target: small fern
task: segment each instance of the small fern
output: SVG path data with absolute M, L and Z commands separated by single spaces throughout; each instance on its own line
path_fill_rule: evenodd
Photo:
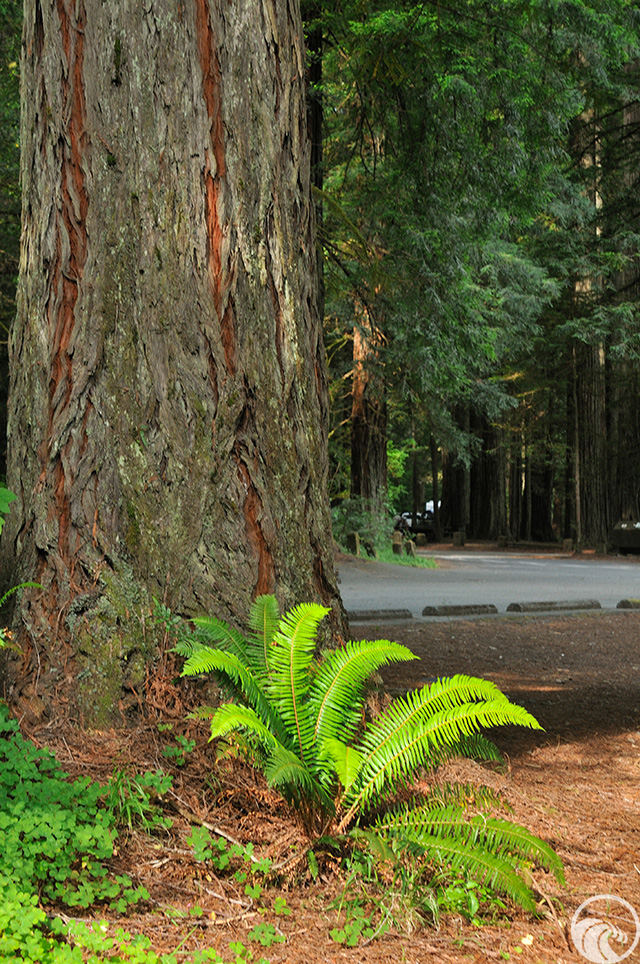
M 192 715 L 210 719 L 211 739 L 221 739 L 237 731 L 250 741 L 253 762 L 257 760 L 269 782 L 296 808 L 310 837 L 315 838 L 332 827 L 336 834 L 367 831 L 436 867 L 444 863 L 454 870 L 464 869 L 531 910 L 535 905 L 533 894 L 520 873 L 527 863 L 536 863 L 562 879 L 561 861 L 549 846 L 518 825 L 490 816 L 472 816 L 452 792 L 381 813 L 403 786 L 410 785 L 418 767 L 434 770 L 442 761 L 458 755 L 484 760 L 501 759 L 496 747 L 481 731 L 485 726 L 514 725 L 540 729 L 538 722 L 522 706 L 512 703 L 491 681 L 460 675 L 438 680 L 393 701 L 373 722 L 366 722 L 364 710 L 369 678 L 385 664 L 416 659 L 409 649 L 389 640 L 357 641 L 316 656 L 317 627 L 329 610 L 313 603 L 299 605 L 279 619 L 276 599 L 263 595 L 253 604 L 249 619 L 251 633 L 246 638 L 219 619 L 195 619 L 195 631 L 183 633 L 175 650 L 186 657 L 183 676 L 213 673 L 227 686 L 234 699 L 217 708 L 205 707 Z

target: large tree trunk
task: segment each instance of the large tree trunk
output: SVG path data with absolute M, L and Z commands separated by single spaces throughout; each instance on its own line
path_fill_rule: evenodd
M 22 642 L 30 640 L 37 655 L 39 693 L 72 698 L 84 719 L 103 722 L 113 717 L 123 690 L 139 686 L 152 649 L 141 615 L 155 594 L 184 615 L 206 610 L 238 623 L 257 593 L 275 592 L 283 606 L 314 598 L 334 608 L 334 628 L 343 623 L 333 567 L 327 483 L 327 387 L 317 299 L 317 278 L 305 105 L 305 58 L 298 4 L 282 0 L 186 1 L 26 0 L 23 77 L 23 243 L 18 315 L 11 341 L 12 378 L 9 417 L 9 486 L 20 495 L 4 533 L 5 579 L 39 579 L 45 590 L 24 597 L 20 614 Z

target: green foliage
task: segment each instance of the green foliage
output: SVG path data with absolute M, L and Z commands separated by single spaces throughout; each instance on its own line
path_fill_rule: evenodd
M 112 814 L 100 807 L 103 789 L 84 778 L 70 782 L 53 756 L 22 737 L 15 721 L 9 718 L 6 707 L 0 705 L 0 873 L 14 881 L 15 886 L 31 894 L 34 889 L 45 900 L 86 908 L 98 901 L 107 901 L 114 910 L 121 912 L 128 906 L 148 897 L 145 888 L 134 888 L 130 879 L 124 876 L 109 879 L 104 862 L 112 855 L 114 834 Z
M 443 911 L 458 913 L 465 917 L 472 923 L 478 926 L 482 924 L 484 918 L 479 916 L 481 909 L 484 916 L 484 906 L 488 907 L 493 915 L 506 911 L 506 906 L 490 887 L 481 884 L 465 875 L 458 880 L 446 884 L 438 890 L 437 897 L 439 906 Z
M 535 911 L 535 903 L 530 888 L 520 876 L 518 869 L 538 864 L 553 873 L 559 881 L 563 879 L 562 865 L 557 855 L 547 844 L 522 827 L 509 821 L 484 814 L 469 817 L 464 808 L 453 805 L 446 808 L 433 807 L 431 800 L 421 805 L 397 808 L 379 819 L 375 828 L 398 850 L 419 858 L 428 856 L 431 862 L 450 871 L 461 872 L 475 882 L 481 882 L 493 891 L 505 894 L 527 910 Z
M 164 816 L 157 803 L 172 785 L 172 777 L 159 771 L 155 773 L 133 774 L 126 768 L 116 768 L 103 792 L 103 800 L 117 827 L 132 830 L 134 826 L 140 826 L 145 832 L 152 832 L 159 829 L 169 829 L 173 822 L 169 817 Z
M 391 923 L 399 932 L 411 933 L 426 923 L 437 924 L 439 919 L 439 909 L 433 876 L 433 867 L 404 853 L 398 854 L 388 841 L 370 829 L 359 828 L 350 834 L 352 849 L 343 862 L 347 874 L 343 894 L 337 905 L 341 908 L 349 894 L 348 903 L 359 902 L 370 909 L 370 921 L 374 920 L 371 908 L 375 908 L 376 929 L 388 927 Z
M 405 440 L 400 446 L 396 446 L 392 440 L 387 439 L 387 465 L 388 481 L 387 492 L 389 505 L 393 512 L 402 512 L 405 506 L 410 504 L 409 488 L 404 481 L 406 462 L 415 446 L 414 439 Z
M 135 776 L 124 770 L 117 770 L 106 789 L 83 779 L 70 781 L 53 756 L 22 737 L 16 722 L 8 717 L 7 707 L 0 705 L 0 887 L 3 897 L 0 907 L 0 964 L 160 964 L 222 964 L 224 958 L 213 950 L 200 951 L 185 958 L 183 953 L 156 955 L 147 936 L 132 937 L 121 928 L 103 921 L 90 926 L 78 921 L 50 920 L 39 905 L 41 900 L 87 909 L 99 901 L 120 915 L 149 896 L 144 887 L 136 887 L 126 875 L 109 876 L 105 863 L 112 855 L 116 824 L 153 830 L 168 826 L 156 803 L 170 786 L 171 778 L 158 772 Z M 252 862 L 251 846 L 238 849 L 242 862 Z M 270 864 L 253 858 L 256 868 L 265 873 Z
M 582 527 L 592 545 L 605 540 L 610 521 L 640 515 L 635 419 L 640 332 L 637 255 L 640 232 L 636 200 L 640 145 L 636 113 L 640 27 L 637 5 L 621 0 L 568 0 L 562 3 L 478 0 L 446 7 L 401 0 L 346 0 L 338 5 L 308 4 L 311 32 L 324 34 L 322 103 L 325 123 L 321 233 L 326 259 L 326 339 L 330 366 L 332 497 L 348 493 L 354 333 L 359 324 L 358 305 L 364 305 L 376 335 L 376 349 L 364 363 L 385 386 L 389 434 L 400 448 L 409 435 L 469 464 L 479 459 L 472 481 L 470 534 L 488 535 L 476 505 L 488 499 L 506 515 L 504 497 L 481 486 L 498 448 L 504 445 L 513 465 L 500 470 L 508 479 L 511 535 L 551 538 L 551 506 L 565 504 L 564 536 L 575 525 L 574 469 L 565 456 L 575 445 L 572 422 L 578 425 L 582 486 Z M 388 451 L 390 505 L 406 509 L 411 485 L 398 479 L 398 447 Z M 523 447 L 530 495 L 534 489 L 533 521 L 517 517 L 524 486 L 514 486 Z M 453 523 L 456 494 L 450 476 L 442 493 L 446 524 Z M 606 413 L 596 425 L 591 400 L 600 393 Z M 601 493 L 587 480 L 608 475 L 613 482 Z M 593 370 L 594 352 L 602 352 L 603 375 Z M 577 384 L 576 413 L 566 406 Z
M 22 738 L 16 722 L 9 718 L 6 707 L 0 705 L 0 950 L 0 964 L 207 964 L 223 964 L 224 958 L 216 950 L 207 949 L 187 955 L 179 951 L 157 955 L 146 935 L 133 936 L 111 922 L 97 921 L 89 925 L 81 921 L 50 919 L 40 907 L 40 900 L 87 909 L 97 902 L 106 903 L 115 913 L 123 914 L 131 905 L 150 896 L 143 887 L 135 888 L 128 876 L 109 877 L 104 862 L 113 854 L 114 821 L 131 827 L 137 823 L 150 830 L 167 826 L 152 798 L 167 791 L 172 779 L 159 773 L 133 776 L 125 770 L 116 771 L 106 790 L 82 778 L 71 783 L 52 755 Z M 233 949 L 233 962 L 255 960 L 251 951 Z M 251 847 L 239 848 L 243 861 L 252 861 Z M 265 924 L 261 943 L 268 943 L 269 927 Z M 254 864 L 262 870 L 271 865 L 256 860 Z
M 274 913 L 278 916 L 287 916 L 291 915 L 291 908 L 288 908 L 286 898 L 280 896 L 275 898 L 274 905 Z
M 382 849 L 405 853 L 436 867 L 441 865 L 468 872 L 529 908 L 536 906 L 531 891 L 518 872 L 528 862 L 540 863 L 562 879 L 561 863 L 550 847 L 523 828 L 497 818 L 469 816 L 461 803 L 419 799 L 410 807 L 393 806 L 397 791 L 410 785 L 417 768 L 435 769 L 443 760 L 460 755 L 489 760 L 500 759 L 496 747 L 479 731 L 504 724 L 541 728 L 524 708 L 510 702 L 492 682 L 460 675 L 436 681 L 393 701 L 374 721 L 367 721 L 365 711 L 368 679 L 384 664 L 415 659 L 408 649 L 390 641 L 350 642 L 342 648 L 316 655 L 316 630 L 328 610 L 315 604 L 298 605 L 278 621 L 276 599 L 264 595 L 254 602 L 249 619 L 251 632 L 246 638 L 220 619 L 195 619 L 195 632 L 181 635 L 176 650 L 186 658 L 183 676 L 213 672 L 228 683 L 238 702 L 203 708 L 197 715 L 210 719 L 211 739 L 222 739 L 238 731 L 246 737 L 254 759 L 264 772 L 270 786 L 277 788 L 298 812 L 309 836 L 318 838 L 332 825 L 338 834 L 369 827 L 369 837 Z
M 19 646 L 13 641 L 11 631 L 6 628 L 0 627 L 0 650 L 5 649 L 12 649 L 17 652 L 21 651 Z M 13 594 L 26 588 L 32 588 L 43 589 L 40 584 L 33 582 L 24 582 L 10 588 L 0 599 L 0 610 L 5 603 Z
M 275 927 L 272 923 L 266 922 L 261 922 L 253 927 L 247 935 L 249 940 L 260 944 L 265 947 L 270 947 L 275 943 L 285 943 L 285 936 L 277 932 Z
M 378 560 L 385 563 L 416 568 L 435 569 L 437 565 L 434 559 L 420 555 L 412 556 L 406 554 L 396 555 L 391 547 L 387 547 L 379 551 L 378 556 Z
M 0 484 L 0 532 L 4 524 L 4 517 L 9 511 L 11 503 L 17 498 L 16 495 L 4 486 Z
M 261 957 L 256 960 L 253 951 L 240 941 L 232 941 L 228 944 L 230 949 L 234 955 L 233 964 L 248 964 L 255 961 L 255 964 L 268 964 L 268 962 L 265 958 Z
M 272 866 L 271 858 L 256 858 L 253 853 L 253 845 L 229 841 L 222 837 L 211 833 L 205 826 L 193 826 L 187 841 L 193 848 L 196 861 L 208 861 L 216 872 L 233 876 L 238 884 L 244 884 L 244 894 L 254 900 L 262 895 L 262 886 L 256 879 L 257 875 L 267 876 Z M 285 901 L 279 904 L 276 898 L 275 914 L 289 914 Z
M 54 956 L 58 943 L 46 933 L 48 923 L 46 915 L 38 906 L 38 897 L 27 889 L 21 887 L 9 877 L 0 873 L 0 887 L 2 894 L 2 901 L 0 905 L 0 964 L 7 964 L 21 961 L 30 964 L 50 964 L 50 962 L 82 962 L 82 955 L 80 951 L 76 954 L 68 947 L 58 957 Z
M 355 497 L 340 499 L 332 508 L 332 526 L 334 538 L 342 546 L 346 546 L 346 538 L 349 533 L 358 532 L 361 540 L 368 540 L 379 550 L 387 544 L 393 527 L 391 518 L 388 511 L 372 512 L 364 499 Z
M 340 500 L 332 507 L 332 525 L 334 538 L 344 549 L 349 533 L 358 532 L 361 542 L 368 541 L 375 547 L 377 558 L 381 561 L 392 564 L 426 568 L 437 568 L 433 560 L 421 556 L 395 555 L 390 544 L 393 527 L 392 519 L 386 511 L 376 513 L 371 511 L 362 497 L 353 497 Z
M 334 942 L 351 947 L 356 947 L 361 938 L 368 941 L 380 936 L 388 930 L 388 925 L 384 924 L 380 928 L 375 927 L 373 913 L 367 914 L 365 909 L 361 905 L 359 901 L 353 901 L 345 905 L 345 919 L 343 925 L 332 928 L 329 933 Z
M 152 948 L 150 939 L 144 935 L 132 935 L 122 928 L 103 920 L 88 924 L 82 921 L 66 922 L 57 917 L 49 920 L 43 911 L 37 907 L 37 896 L 19 890 L 12 881 L 0 877 L 3 899 L 0 909 L 0 964 L 224 964 L 224 958 L 215 949 L 206 949 L 187 955 L 178 951 L 166 954 L 157 954 Z
M 186 764 L 188 755 L 194 750 L 196 745 L 195 741 L 179 734 L 175 737 L 177 745 L 167 745 L 163 747 L 162 754 L 164 757 L 172 762 L 178 767 L 182 767 Z

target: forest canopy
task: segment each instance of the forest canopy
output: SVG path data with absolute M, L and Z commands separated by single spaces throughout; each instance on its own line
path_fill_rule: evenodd
M 393 469 L 388 489 L 392 510 L 418 510 L 441 489 L 441 526 L 480 537 L 528 539 L 571 537 L 581 544 L 605 544 L 617 519 L 638 516 L 640 457 L 638 449 L 638 46 L 640 22 L 636 5 L 625 2 L 473 2 L 452 4 L 369 2 L 307 4 L 308 28 L 322 63 L 322 80 L 312 91 L 324 117 L 321 200 L 326 279 L 325 329 L 332 374 L 332 499 L 359 498 L 374 509 L 385 504 L 388 465 Z

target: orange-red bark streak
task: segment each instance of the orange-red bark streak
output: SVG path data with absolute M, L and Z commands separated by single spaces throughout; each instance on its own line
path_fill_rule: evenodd
M 73 369 L 72 355 L 69 349 L 75 325 L 75 312 L 87 254 L 86 216 L 88 209 L 88 199 L 82 165 L 83 157 L 86 151 L 86 112 L 83 79 L 83 43 L 86 16 L 83 4 L 68 0 L 55 0 L 67 70 L 63 72 L 62 89 L 64 115 L 69 117 L 68 125 L 58 145 L 61 159 L 60 180 L 62 207 L 58 219 L 57 256 L 50 275 L 50 292 L 47 309 L 51 338 L 49 437 L 52 443 L 56 418 L 69 403 L 72 391 Z M 62 458 L 59 452 L 54 470 L 55 511 L 59 522 L 58 550 L 61 556 L 70 562 L 71 548 L 70 544 L 71 516 Z M 62 233 L 64 229 L 68 238 L 69 259 L 67 264 L 62 264 Z
M 260 524 L 260 517 L 262 510 L 262 503 L 256 491 L 246 467 L 236 453 L 239 476 L 245 492 L 245 498 L 243 507 L 247 536 L 250 544 L 253 548 L 258 562 L 258 576 L 255 588 L 255 596 L 273 592 L 276 583 L 274 561 Z
M 221 70 L 215 47 L 215 41 L 208 4 L 208 0 L 195 0 L 197 43 L 203 77 L 203 92 L 208 114 L 212 122 L 211 139 L 217 168 L 216 173 L 218 177 L 224 177 L 226 173 L 226 166 L 224 148 L 224 137 L 221 104 Z
M 205 212 L 207 227 L 208 257 L 212 276 L 214 283 L 214 303 L 219 319 L 222 314 L 223 279 L 222 253 L 223 231 L 218 212 L 218 201 L 220 189 L 220 181 L 219 176 L 212 174 L 209 153 L 208 149 L 205 153 L 205 166 L 204 170 L 205 188 Z
M 205 210 L 207 233 L 208 257 L 215 309 L 218 317 L 227 370 L 232 375 L 236 373 L 236 342 L 233 309 L 227 299 L 229 283 L 226 266 L 223 262 L 223 243 L 227 225 L 222 223 L 220 215 L 221 196 L 226 175 L 226 163 L 223 120 L 222 115 L 222 84 L 221 71 L 209 9 L 208 0 L 195 0 L 196 34 L 198 51 L 202 73 L 202 83 L 203 97 L 211 124 L 210 133 L 211 150 L 205 152 L 204 180 L 205 186 Z M 215 162 L 215 170 L 212 170 L 211 154 Z

